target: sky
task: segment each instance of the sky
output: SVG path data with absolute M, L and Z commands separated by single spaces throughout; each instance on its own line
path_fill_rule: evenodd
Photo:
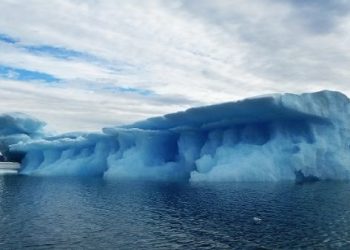
M 190 107 L 232 101 L 257 95 L 290 92 L 295 93 L 310 92 L 327 89 L 340 91 L 350 96 L 350 2 L 346 0 L 151 0 L 144 1 L 133 0 L 0 0 L 0 112 L 24 112 L 46 121 L 51 129 L 60 132 L 98 130 L 103 127 L 125 124 L 150 117 L 186 109 Z

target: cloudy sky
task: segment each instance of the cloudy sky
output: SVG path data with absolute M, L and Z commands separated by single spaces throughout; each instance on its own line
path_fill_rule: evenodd
M 58 131 L 83 130 L 96 130 L 102 127 L 126 123 L 191 107 L 234 100 L 250 96 L 279 92 L 306 92 L 324 89 L 338 90 L 350 95 L 350 3 L 346 0 L 170 0 L 25 0 L 0 0 L 0 112 L 19 111 L 33 115 L 48 122 L 51 127 Z

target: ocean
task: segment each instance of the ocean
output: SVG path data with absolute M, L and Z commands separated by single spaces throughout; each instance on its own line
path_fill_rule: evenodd
M 305 248 L 318 249 L 339 248 L 350 249 L 350 182 L 321 182 L 299 185 L 292 182 L 260 183 L 210 183 L 206 182 L 196 183 L 176 183 L 105 180 L 100 178 L 70 178 L 38 177 L 0 174 L 0 249 L 179 249 L 292 249 Z

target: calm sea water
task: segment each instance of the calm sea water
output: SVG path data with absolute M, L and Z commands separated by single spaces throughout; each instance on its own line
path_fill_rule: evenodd
M 291 183 L 198 183 L 194 184 L 178 183 L 105 181 L 101 179 L 57 178 L 46 178 L 5 175 L 0 177 L 0 249 L 131 249 L 258 249 L 331 248 L 350 249 L 350 183 L 317 183 L 306 185 L 295 185 Z M 262 219 L 261 223 L 255 223 L 252 217 L 258 217 Z

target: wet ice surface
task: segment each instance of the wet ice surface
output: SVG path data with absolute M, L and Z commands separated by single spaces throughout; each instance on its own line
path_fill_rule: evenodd
M 292 182 L 278 183 L 196 183 L 192 184 L 155 182 L 119 182 L 96 179 L 27 177 L 12 175 L 2 175 L 0 179 L 0 249 L 24 248 L 35 249 L 57 248 L 62 249 L 111 249 L 160 249 L 179 248 L 183 249 L 238 248 L 264 249 L 309 247 L 322 248 L 350 247 L 350 183 L 338 182 L 323 182 L 304 185 L 296 185 Z M 258 224 L 253 217 L 261 219 Z

